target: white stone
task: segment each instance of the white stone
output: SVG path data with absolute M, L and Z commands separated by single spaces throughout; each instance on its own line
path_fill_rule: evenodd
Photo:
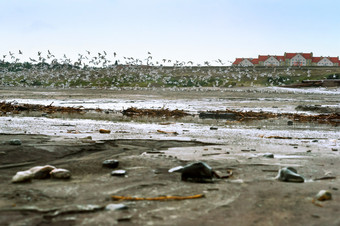
M 57 168 L 55 167 L 50 165 L 47 165 L 43 166 L 37 166 L 30 169 L 28 170 L 32 172 L 34 179 L 42 179 L 50 177 L 50 172 L 55 169 Z
M 29 170 L 25 170 L 27 171 L 21 171 L 17 172 L 15 176 L 13 176 L 12 181 L 12 183 L 25 182 L 30 181 L 33 177 L 34 176 L 32 172 Z
M 53 178 L 60 179 L 69 179 L 71 176 L 71 172 L 68 170 L 59 168 L 58 170 L 58 168 L 53 170 L 50 173 L 50 174 Z

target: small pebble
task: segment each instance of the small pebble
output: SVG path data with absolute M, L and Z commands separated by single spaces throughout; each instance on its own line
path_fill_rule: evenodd
M 105 167 L 113 169 L 118 167 L 119 163 L 119 161 L 114 159 L 110 159 L 106 160 L 102 162 L 102 166 Z
M 262 157 L 270 158 L 274 158 L 274 154 L 272 153 L 266 153 L 262 155 L 264 156 Z
M 288 125 L 290 126 L 293 125 L 293 121 L 288 121 L 287 124 Z
M 308 153 L 312 152 L 312 150 L 307 150 L 307 154 Z
M 111 175 L 114 176 L 125 176 L 126 174 L 126 170 L 115 170 L 111 172 Z
M 100 129 L 99 132 L 102 133 L 111 133 L 111 131 L 106 129 Z
M 245 152 L 250 152 L 250 150 L 248 149 L 243 149 L 240 151 Z
M 21 145 L 22 144 L 21 140 L 17 139 L 11 139 L 9 142 L 10 145 Z
M 333 151 L 335 152 L 339 150 L 335 148 L 332 148 L 332 152 Z
M 105 208 L 105 210 L 113 211 L 116 210 L 128 209 L 128 207 L 126 205 L 122 204 L 108 204 Z
M 216 127 L 210 127 L 210 130 L 218 130 L 218 128 Z
M 321 201 L 331 200 L 332 199 L 332 195 L 330 191 L 324 190 L 320 190 L 316 196 L 315 197 L 316 200 Z

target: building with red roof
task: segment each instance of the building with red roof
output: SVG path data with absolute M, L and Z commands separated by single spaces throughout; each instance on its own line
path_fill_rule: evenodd
M 236 58 L 232 65 L 239 66 L 340 66 L 340 62 L 339 57 L 313 57 L 313 53 L 287 53 L 285 52 L 283 56 L 269 55 L 259 55 L 258 58 Z

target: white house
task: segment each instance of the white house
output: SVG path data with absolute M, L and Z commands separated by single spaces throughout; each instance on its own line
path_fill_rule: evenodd
M 269 57 L 269 58 L 264 61 L 263 65 L 266 66 L 280 66 L 280 61 L 274 57 L 272 56 Z
M 329 59 L 325 57 L 323 58 L 318 62 L 317 61 L 317 66 L 333 66 L 334 65 L 332 61 Z
M 298 53 L 299 54 L 297 54 L 293 57 L 290 59 L 290 66 L 305 66 L 307 65 L 307 61 L 302 55 Z
M 248 59 L 244 59 L 238 64 L 241 66 L 253 66 L 253 63 Z

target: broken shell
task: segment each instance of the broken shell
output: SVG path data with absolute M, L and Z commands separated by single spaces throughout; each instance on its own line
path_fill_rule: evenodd
M 32 172 L 34 180 L 35 179 L 41 179 L 50 178 L 50 172 L 55 169 L 57 169 L 53 166 L 49 165 L 44 165 L 46 166 L 37 166 L 30 169 L 28 170 Z
M 330 191 L 324 190 L 320 190 L 316 196 L 315 197 L 316 200 L 321 201 L 331 200 L 332 199 L 332 195 Z
M 168 170 L 169 173 L 176 172 L 182 172 L 182 171 L 184 167 L 182 166 L 178 166 L 173 168 L 172 168 Z
M 207 179 L 210 180 L 212 180 L 213 175 L 213 171 L 211 167 L 207 164 L 203 162 L 194 162 L 196 163 L 192 163 L 185 166 L 183 168 L 181 171 L 182 175 L 181 174 L 181 179 L 184 181 L 190 180 L 195 181 L 203 181 Z
M 118 210 L 127 209 L 129 208 L 125 205 L 120 203 L 121 204 L 108 204 L 105 208 L 105 210 L 111 210 L 109 211 Z
M 71 176 L 71 174 L 69 170 L 58 168 L 60 169 L 55 169 L 50 172 L 50 174 L 53 178 L 60 179 L 69 179 Z
M 304 178 L 301 175 L 297 174 L 297 170 L 291 167 L 281 168 L 276 178 L 277 179 L 280 181 L 289 182 L 303 183 L 304 182 Z
M 13 176 L 12 181 L 12 183 L 27 182 L 32 180 L 30 179 L 32 179 L 34 175 L 33 174 L 30 170 L 25 170 L 27 171 L 21 171 L 17 172 L 15 176 Z

